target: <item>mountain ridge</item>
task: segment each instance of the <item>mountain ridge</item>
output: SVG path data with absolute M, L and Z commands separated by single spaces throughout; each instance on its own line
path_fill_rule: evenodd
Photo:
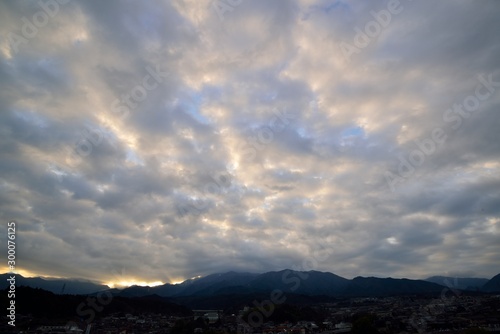
M 482 288 L 483 291 L 488 292 L 500 292 L 500 273 L 499 273 L 487 282 Z
M 231 294 L 269 294 L 273 291 L 308 296 L 351 297 L 375 297 L 410 294 L 438 294 L 448 287 L 445 282 L 441 284 L 425 280 L 398 278 L 363 277 L 359 276 L 352 279 L 347 279 L 329 272 L 311 271 L 296 271 L 288 269 L 278 271 L 271 271 L 260 274 L 240 273 L 233 272 L 214 274 L 192 280 L 187 284 L 182 283 L 174 286 L 166 284 L 172 291 L 161 291 L 162 286 L 154 287 L 150 289 L 142 287 L 131 287 L 123 289 L 120 295 L 131 296 L 149 293 L 155 293 L 165 297 L 180 298 L 190 297 L 197 298 Z M 234 281 L 227 278 L 237 276 L 240 281 Z M 484 279 L 477 279 L 476 284 L 482 283 Z M 472 280 L 465 278 L 466 283 Z M 471 289 L 477 291 L 480 289 Z
M 82 279 L 49 278 L 45 277 L 24 277 L 19 274 L 6 273 L 4 274 L 0 274 L 0 289 L 4 289 L 8 287 L 9 283 L 7 281 L 8 278 L 15 275 L 16 279 L 16 286 L 26 286 L 34 288 L 39 288 L 57 294 L 89 294 L 105 290 L 110 290 L 109 286 Z
M 499 291 L 500 274 L 489 280 L 482 278 L 457 278 L 442 276 L 434 276 L 421 280 L 420 279 L 368 277 L 359 276 L 352 279 L 347 279 L 330 272 L 312 271 L 296 271 L 288 269 L 277 271 L 271 271 L 259 274 L 255 273 L 230 271 L 223 273 L 217 273 L 192 279 L 176 284 L 167 283 L 159 286 L 131 286 L 121 289 L 111 289 L 106 285 L 74 279 L 25 278 L 20 275 L 16 275 L 16 285 L 23 285 L 46 290 L 58 294 L 91 294 L 106 290 L 118 296 L 129 297 L 142 297 L 150 295 L 173 298 L 199 298 L 235 294 L 268 294 L 273 291 L 308 296 L 353 297 L 359 296 L 374 297 L 403 294 L 422 293 L 436 294 L 441 292 L 443 288 L 452 288 L 460 290 L 491 292 Z M 5 289 L 7 285 L 6 279 L 10 274 L 2 274 L 0 288 Z
M 423 280 L 431 282 L 442 285 L 447 287 L 452 288 L 463 290 L 471 290 L 473 291 L 480 290 L 489 280 L 485 278 L 468 278 L 460 277 L 438 276 L 432 276 Z

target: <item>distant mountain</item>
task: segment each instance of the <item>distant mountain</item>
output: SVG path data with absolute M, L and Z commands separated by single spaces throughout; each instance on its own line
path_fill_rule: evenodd
M 499 274 L 495 276 L 490 280 L 482 287 L 482 291 L 487 292 L 500 292 L 500 274 Z
M 232 272 L 209 275 L 205 277 L 189 280 L 177 285 L 173 285 L 167 284 L 160 286 L 148 288 L 133 286 L 125 289 L 119 294 L 125 296 L 136 296 L 145 295 L 153 293 L 166 297 L 207 296 L 226 294 L 230 293 L 243 294 L 269 292 L 277 289 L 284 292 L 308 295 L 308 296 L 321 295 L 325 295 L 330 296 L 337 295 L 348 285 L 349 280 L 333 274 L 315 271 L 305 272 L 301 272 L 289 270 L 277 271 L 260 274 L 242 273 Z
M 267 272 L 256 277 L 248 286 L 258 291 L 270 291 L 277 289 L 284 292 L 308 295 L 308 296 L 321 295 L 333 296 L 337 295 L 347 287 L 350 281 L 344 278 L 331 273 L 315 271 L 302 272 L 287 270 L 276 272 Z
M 234 296 L 238 295 L 243 299 L 250 295 L 260 295 L 269 296 L 272 291 L 278 290 L 285 294 L 301 295 L 310 297 L 314 296 L 339 297 L 364 296 L 368 297 L 410 294 L 436 294 L 442 292 L 443 286 L 430 282 L 418 280 L 383 278 L 367 278 L 359 277 L 349 280 L 328 272 L 311 271 L 307 272 L 288 270 L 282 270 L 256 274 L 230 272 L 222 274 L 214 274 L 201 278 L 190 280 L 177 285 L 166 284 L 162 286 L 152 287 L 130 287 L 123 290 L 119 295 L 128 296 L 145 296 L 149 294 L 157 294 L 161 296 L 174 298 L 182 304 L 200 303 L 200 298 L 205 298 L 201 303 L 205 304 L 206 300 L 219 300 L 210 297 Z
M 242 273 L 231 271 L 230 272 L 213 274 L 200 278 L 188 280 L 178 285 L 176 295 L 188 296 L 191 295 L 211 295 L 216 294 L 219 290 L 234 287 L 241 287 L 245 286 L 254 280 L 260 274 Z
M 122 296 L 133 297 L 144 296 L 154 294 L 165 297 L 184 296 L 208 296 L 220 294 L 219 291 L 224 290 L 228 291 L 232 289 L 235 291 L 246 285 L 254 279 L 258 274 L 229 272 L 227 273 L 223 273 L 213 274 L 203 277 L 187 280 L 182 283 L 173 285 L 168 283 L 160 286 L 152 287 L 132 286 L 124 289 L 118 294 Z M 248 292 L 253 292 L 249 290 Z
M 36 277 L 34 278 L 26 278 L 21 275 L 16 275 L 16 286 L 26 286 L 34 288 L 38 288 L 58 294 L 89 294 L 110 289 L 107 285 L 98 284 L 88 281 L 76 279 L 52 279 Z M 4 289 L 8 287 L 9 283 L 5 280 L 13 274 L 0 274 L 0 289 Z
M 418 280 L 386 278 L 364 277 L 355 277 L 350 283 L 346 289 L 341 293 L 345 296 L 353 297 L 357 296 L 361 297 L 363 296 L 376 297 L 402 295 L 415 294 L 439 294 L 443 289 L 443 287 L 435 283 Z
M 140 297 L 157 294 L 158 295 L 165 296 L 169 294 L 159 294 L 158 290 L 156 289 L 159 287 L 139 286 L 131 286 L 126 288 L 122 290 L 118 290 L 114 293 L 123 297 Z
M 328 272 L 283 270 L 268 272 L 260 274 L 231 272 L 214 274 L 203 277 L 187 280 L 180 284 L 167 284 L 153 287 L 133 286 L 120 290 L 86 281 L 62 279 L 26 278 L 16 274 L 16 285 L 40 288 L 58 294 L 94 294 L 99 291 L 109 290 L 113 295 L 128 298 L 139 298 L 147 296 L 156 295 L 160 298 L 166 298 L 179 304 L 196 307 L 215 305 L 229 305 L 255 299 L 257 295 L 268 299 L 273 291 L 279 291 L 288 297 L 286 299 L 301 301 L 351 297 L 374 297 L 411 294 L 440 294 L 445 286 L 461 290 L 471 290 L 489 292 L 500 292 L 500 274 L 489 280 L 478 278 L 454 278 L 439 276 L 430 277 L 425 280 L 418 280 L 368 277 L 357 277 L 350 280 Z M 9 274 L 3 274 L 0 278 L 0 289 L 7 288 Z
M 477 291 L 489 281 L 485 278 L 463 278 L 440 276 L 433 276 L 424 280 L 426 281 L 438 284 L 445 286 L 449 288 L 464 290 L 470 290 Z

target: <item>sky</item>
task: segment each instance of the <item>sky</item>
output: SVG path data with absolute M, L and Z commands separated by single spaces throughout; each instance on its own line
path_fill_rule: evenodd
M 24 275 L 81 278 L 102 282 L 177 282 L 196 276 L 233 270 L 254 273 L 286 269 L 328 271 L 347 278 L 358 276 L 425 278 L 435 274 L 490 278 L 500 272 L 500 43 L 500 2 L 493 0 L 391 1 L 297 0 L 211 0 L 131 1 L 21 0 L 0 2 L 0 220 L 6 233 L 8 221 L 16 221 L 16 271 Z M 7 238 L 0 239 L 0 247 L 6 255 Z

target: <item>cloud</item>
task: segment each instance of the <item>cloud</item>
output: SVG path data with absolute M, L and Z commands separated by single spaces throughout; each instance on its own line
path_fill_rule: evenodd
M 367 45 L 347 59 L 339 45 L 354 42 L 359 27 L 363 32 L 374 14 L 389 8 L 386 0 L 359 4 L 342 1 L 244 1 L 220 17 L 211 3 L 181 0 L 133 3 L 89 1 L 60 4 L 56 13 L 37 27 L 33 15 L 45 12 L 39 3 L 16 2 L 0 4 L 0 144 L 0 216 L 3 221 L 15 220 L 18 225 L 18 260 L 24 269 L 39 275 L 89 278 L 100 281 L 168 281 L 230 270 L 259 272 L 300 266 L 325 247 L 329 253 L 312 267 L 348 277 L 369 275 L 417 278 L 450 272 L 463 272 L 486 277 L 497 275 L 500 225 L 498 108 L 500 101 L 498 82 L 498 6 L 493 0 L 478 5 L 464 0 L 437 4 L 401 0 L 401 10 Z M 446 111 L 478 92 L 490 93 L 473 112 Z M 426 154 L 419 144 L 432 137 L 437 127 L 447 139 Z M 400 176 L 401 159 L 417 159 L 423 157 L 411 173 Z M 35 36 L 25 36 L 27 20 L 38 28 Z M 387 183 L 386 172 L 401 177 L 393 188 Z M 483 79 L 491 75 L 491 84 L 485 87 Z M 26 40 L 17 44 L 13 34 Z

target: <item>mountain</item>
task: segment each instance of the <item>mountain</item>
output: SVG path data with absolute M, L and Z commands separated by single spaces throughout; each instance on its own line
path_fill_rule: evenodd
M 439 294 L 443 290 L 443 286 L 430 282 L 418 280 L 386 278 L 364 277 L 355 277 L 350 283 L 346 289 L 342 293 L 343 296 L 356 297 L 376 297 L 402 295 L 415 294 Z
M 283 270 L 256 274 L 229 272 L 222 274 L 215 274 L 200 278 L 189 280 L 177 285 L 166 284 L 162 286 L 152 287 L 130 287 L 123 290 L 119 295 L 128 296 L 144 296 L 150 294 L 157 294 L 161 296 L 174 298 L 178 303 L 186 305 L 204 304 L 211 300 L 215 302 L 216 300 L 238 296 L 242 300 L 250 296 L 260 295 L 269 297 L 272 291 L 278 290 L 287 295 L 304 296 L 344 297 L 361 296 L 369 297 L 408 294 L 437 294 L 443 290 L 443 286 L 430 282 L 419 280 L 384 278 L 376 278 L 372 277 L 366 278 L 360 277 L 350 280 L 328 272 Z
M 168 283 L 160 286 L 152 287 L 132 286 L 124 289 L 118 294 L 121 296 L 132 297 L 145 296 L 151 294 L 156 294 L 163 297 L 186 296 L 208 296 L 220 294 L 219 290 L 224 290 L 228 291 L 232 290 L 236 291 L 251 282 L 259 274 L 243 273 L 232 272 L 212 274 L 204 277 L 190 279 L 178 284 L 170 284 Z M 249 290 L 248 292 L 253 292 Z
M 308 295 L 308 296 L 321 295 L 333 296 L 338 294 L 348 285 L 349 280 L 331 273 L 327 273 L 315 271 L 305 272 L 301 272 L 289 270 L 277 271 L 260 274 L 229 272 L 209 275 L 205 277 L 188 280 L 182 283 L 173 286 L 169 284 L 150 288 L 133 286 L 125 289 L 119 294 L 125 296 L 136 296 L 145 295 L 153 293 L 166 297 L 207 296 L 226 294 L 246 294 L 268 292 L 278 289 L 284 292 Z
M 230 272 L 213 274 L 200 278 L 188 280 L 180 284 L 176 295 L 188 296 L 191 295 L 212 295 L 218 292 L 219 290 L 234 287 L 241 287 L 245 286 L 255 279 L 260 274 L 242 273 L 231 271 Z
M 125 288 L 126 289 L 116 291 L 115 294 L 124 297 L 140 297 L 158 294 L 156 295 L 166 296 L 166 294 L 161 294 L 157 291 L 157 287 L 141 286 L 132 286 Z
M 474 291 L 478 290 L 488 282 L 488 279 L 482 278 L 463 278 L 440 276 L 433 276 L 425 279 L 425 281 L 431 282 L 445 286 L 449 288 L 464 290 L 474 290 Z
M 289 293 L 303 294 L 311 296 L 318 295 L 323 295 L 332 296 L 337 295 L 348 286 L 349 280 L 331 273 L 315 271 L 303 272 L 287 270 L 276 272 L 267 272 L 256 277 L 248 286 L 258 291 L 270 291 L 277 289 Z
M 495 276 L 490 280 L 482 287 L 482 291 L 487 292 L 500 292 L 500 274 L 499 274 Z
M 368 277 L 357 277 L 350 280 L 328 272 L 310 271 L 309 272 L 288 270 L 266 272 L 261 274 L 231 272 L 212 274 L 207 276 L 187 280 L 179 284 L 167 284 L 153 287 L 133 286 L 120 290 L 86 281 L 65 279 L 26 278 L 16 274 L 16 285 L 40 288 L 58 294 L 94 294 L 99 291 L 107 290 L 115 296 L 130 298 L 137 298 L 154 295 L 174 301 L 180 304 L 190 306 L 231 305 L 232 301 L 242 303 L 249 299 L 253 300 L 257 295 L 269 300 L 272 291 L 279 291 L 290 300 L 304 301 L 321 298 L 374 297 L 410 294 L 437 294 L 442 292 L 445 286 L 461 290 L 470 289 L 488 292 L 495 292 L 500 291 L 500 274 L 489 280 L 477 278 L 454 278 L 439 276 L 430 277 L 425 280 L 418 280 Z M 9 274 L 3 274 L 0 278 L 0 289 L 7 288 Z
M 76 279 L 56 279 L 42 278 L 38 277 L 32 278 L 26 278 L 21 275 L 15 275 L 16 279 L 16 286 L 26 286 L 34 288 L 38 288 L 58 294 L 89 294 L 110 289 L 107 285 L 98 284 L 88 281 Z M 9 284 L 6 280 L 13 274 L 0 274 L 0 289 L 4 289 L 8 287 Z

